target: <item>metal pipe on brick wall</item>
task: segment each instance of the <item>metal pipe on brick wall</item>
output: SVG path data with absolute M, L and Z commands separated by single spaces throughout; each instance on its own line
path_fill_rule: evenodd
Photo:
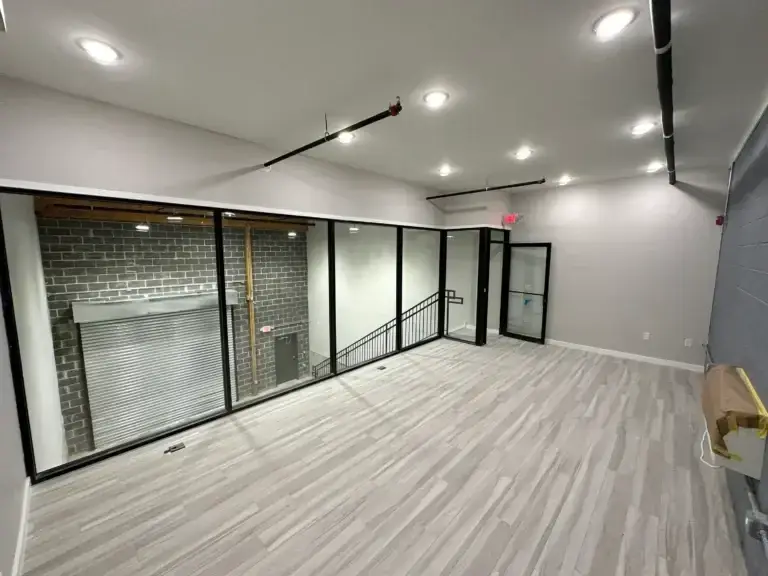
M 675 151 L 673 114 L 674 110 L 673 99 L 672 54 L 671 23 L 671 0 L 650 0 L 650 6 L 656 62 L 658 92 L 661 109 L 663 138 L 670 184 L 676 184 Z
M 252 251 L 251 230 L 250 226 L 246 226 L 244 235 L 245 249 L 246 298 L 248 309 L 249 341 L 251 373 L 252 375 L 252 391 L 255 391 L 255 387 L 257 383 L 256 350 L 256 324 L 253 293 L 253 268 Z

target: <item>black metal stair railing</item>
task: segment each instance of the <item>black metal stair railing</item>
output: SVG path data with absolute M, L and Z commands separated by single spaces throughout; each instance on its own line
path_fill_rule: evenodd
M 365 362 L 394 351 L 396 346 L 396 319 L 393 319 L 367 335 L 337 352 L 337 365 L 339 370 Z M 438 331 L 438 313 L 439 293 L 436 292 L 402 313 L 402 345 L 405 347 L 437 335 Z M 313 367 L 312 371 L 315 378 L 330 374 L 330 359 L 326 359 Z

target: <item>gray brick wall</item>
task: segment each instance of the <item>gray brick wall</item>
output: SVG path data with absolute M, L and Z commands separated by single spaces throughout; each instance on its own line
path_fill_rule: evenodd
M 93 449 L 87 389 L 78 332 L 72 318 L 71 303 L 78 300 L 95 301 L 127 300 L 216 291 L 215 239 L 213 229 L 186 225 L 152 225 L 149 232 L 136 231 L 135 224 L 39 218 L 38 223 L 44 271 L 46 279 L 62 410 L 69 453 L 76 454 Z M 245 291 L 243 230 L 228 227 L 225 231 L 225 266 L 228 287 L 237 289 L 240 296 L 239 304 L 233 308 L 233 323 L 236 359 L 237 398 L 249 397 L 275 385 L 275 378 L 272 354 L 274 336 L 297 331 L 300 345 L 300 374 L 308 373 L 307 289 L 306 237 L 302 234 L 290 240 L 286 233 L 252 231 L 257 326 L 299 321 L 295 327 L 281 328 L 269 334 L 259 334 L 257 344 L 258 385 L 251 383 Z

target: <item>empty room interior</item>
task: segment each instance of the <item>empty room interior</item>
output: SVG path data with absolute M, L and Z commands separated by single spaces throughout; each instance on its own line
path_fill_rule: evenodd
M 768 71 L 768 6 L 764 1 L 666 0 L 607 2 L 292 0 L 269 2 L 0 0 L 0 576 L 458 575 L 479 576 L 768 576 Z

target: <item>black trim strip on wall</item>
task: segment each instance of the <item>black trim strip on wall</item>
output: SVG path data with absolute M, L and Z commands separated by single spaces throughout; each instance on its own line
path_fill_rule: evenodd
M 438 333 L 439 337 L 445 336 L 446 300 L 445 296 L 446 288 L 447 251 L 447 231 L 443 230 L 440 234 L 439 267 L 438 291 L 440 296 L 438 302 Z
M 34 479 L 36 475 L 36 468 L 33 443 L 24 380 L 18 333 L 13 302 L 13 297 L 10 279 L 1 209 L 0 210 L 0 292 L 2 304 L 11 373 L 15 399 L 26 473 L 30 479 Z
M 499 334 L 503 335 L 507 332 L 508 318 L 509 292 L 510 252 L 510 230 L 504 230 L 504 242 L 502 254 L 501 289 L 500 314 L 499 323 Z
M 395 336 L 396 344 L 395 348 L 398 352 L 402 350 L 402 318 L 403 296 L 403 249 L 404 233 L 402 225 L 397 227 L 396 248 L 396 329 Z
M 337 353 L 337 344 L 336 307 L 336 268 L 335 231 L 335 222 L 331 221 L 327 224 L 328 277 L 329 287 L 328 291 L 329 297 L 329 345 L 330 371 L 332 375 L 338 374 Z
M 480 228 L 479 231 L 477 292 L 476 313 L 475 325 L 476 329 L 475 341 L 478 346 L 486 345 L 487 341 L 487 324 L 488 302 L 489 273 L 490 267 L 490 229 L 486 228 Z
M 220 332 L 222 359 L 222 369 L 224 384 L 224 402 L 226 411 L 231 412 L 232 408 L 230 363 L 229 358 L 229 347 L 227 313 L 225 265 L 223 231 L 223 216 L 221 210 L 215 210 L 214 216 L 215 251 L 216 267 Z

